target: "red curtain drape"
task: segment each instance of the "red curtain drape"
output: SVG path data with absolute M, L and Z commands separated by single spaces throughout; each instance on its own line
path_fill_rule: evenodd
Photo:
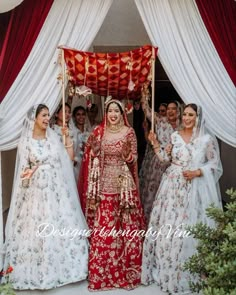
M 235 57 L 236 51 L 236 2 L 233 0 L 196 0 L 197 5 L 202 18 L 210 36 L 221 59 L 232 81 L 236 86 L 236 61 Z
M 1 58 L 2 49 L 4 40 L 4 36 L 6 35 L 7 30 L 10 18 L 10 12 L 6 12 L 1 14 L 0 15 L 0 56 Z
M 23 3 L 11 11 L 11 16 L 12 22 L 9 21 L 8 27 L 5 34 L 0 56 L 2 61 L 0 69 L 0 102 L 2 101 L 17 76 L 28 56 L 31 50 L 51 7 L 53 0 L 39 0 L 41 1 L 24 0 Z
M 6 36 L 2 38 L 2 41 L 0 55 L 0 70 L 1 70 L 5 54 L 8 42 L 10 35 L 11 30 L 14 16 L 14 13 L 12 13 L 11 12 L 9 21 L 5 29 L 4 35 L 0 36 Z

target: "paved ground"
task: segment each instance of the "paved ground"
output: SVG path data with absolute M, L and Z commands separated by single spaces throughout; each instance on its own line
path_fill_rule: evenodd
M 167 295 L 167 293 L 161 292 L 159 288 L 159 287 L 154 284 L 149 286 L 141 286 L 133 290 L 129 291 L 121 289 L 107 291 L 103 291 L 89 292 L 87 288 L 87 283 L 88 282 L 84 281 L 83 282 L 72 284 L 58 288 L 47 291 L 23 291 L 17 292 L 17 295 L 42 295 L 40 294 L 47 295 L 100 295 L 145 295 Z

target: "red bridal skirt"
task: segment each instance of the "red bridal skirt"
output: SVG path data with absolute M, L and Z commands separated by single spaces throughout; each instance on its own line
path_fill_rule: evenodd
M 87 219 L 89 227 L 93 230 L 90 239 L 89 270 L 89 290 L 107 290 L 117 288 L 133 289 L 140 284 L 141 272 L 142 247 L 145 230 L 144 216 L 140 201 L 136 191 L 133 191 L 133 198 L 134 208 L 126 209 L 122 209 L 120 205 L 119 194 L 102 194 L 100 203 L 95 211 L 87 210 Z

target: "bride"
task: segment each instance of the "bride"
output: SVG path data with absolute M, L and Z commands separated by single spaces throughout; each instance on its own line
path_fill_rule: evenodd
M 6 228 L 4 269 L 11 265 L 14 270 L 9 276 L 9 280 L 15 289 L 48 289 L 86 279 L 87 275 L 88 249 L 87 238 L 78 231 L 88 229 L 78 199 L 77 188 L 74 179 L 72 163 L 73 153 L 73 144 L 69 136 L 68 128 L 63 128 L 63 132 L 66 137 L 66 150 L 63 146 L 55 132 L 49 128 L 49 111 L 46 105 L 41 104 L 30 108 L 24 121 L 22 134 L 19 142 L 11 203 Z
M 130 127 L 127 119 L 124 104 L 120 101 L 108 96 L 105 106 L 105 114 L 103 122 L 93 130 L 86 144 L 79 179 L 79 188 L 82 208 L 85 213 L 88 225 L 93 232 L 90 238 L 89 269 L 88 279 L 89 281 L 89 290 L 108 290 L 117 288 L 132 289 L 140 285 L 141 260 L 143 237 L 138 235 L 133 238 L 131 232 L 137 232 L 141 231 L 145 228 L 144 221 L 144 217 L 138 190 L 137 163 L 137 150 L 136 137 L 133 128 Z M 116 232 L 123 233 L 117 235 Z

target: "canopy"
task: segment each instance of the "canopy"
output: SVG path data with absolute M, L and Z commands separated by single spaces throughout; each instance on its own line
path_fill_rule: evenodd
M 126 98 L 133 99 L 137 98 L 140 94 L 141 88 L 143 83 L 151 79 L 150 75 L 152 66 L 152 60 L 155 60 L 157 53 L 157 48 L 150 45 L 147 45 L 128 52 L 118 53 L 97 53 L 80 51 L 62 46 L 60 48 L 64 50 L 64 56 L 70 78 L 73 83 L 78 86 L 84 85 L 90 88 L 94 94 L 103 96 L 112 95 L 112 97 L 120 99 Z

